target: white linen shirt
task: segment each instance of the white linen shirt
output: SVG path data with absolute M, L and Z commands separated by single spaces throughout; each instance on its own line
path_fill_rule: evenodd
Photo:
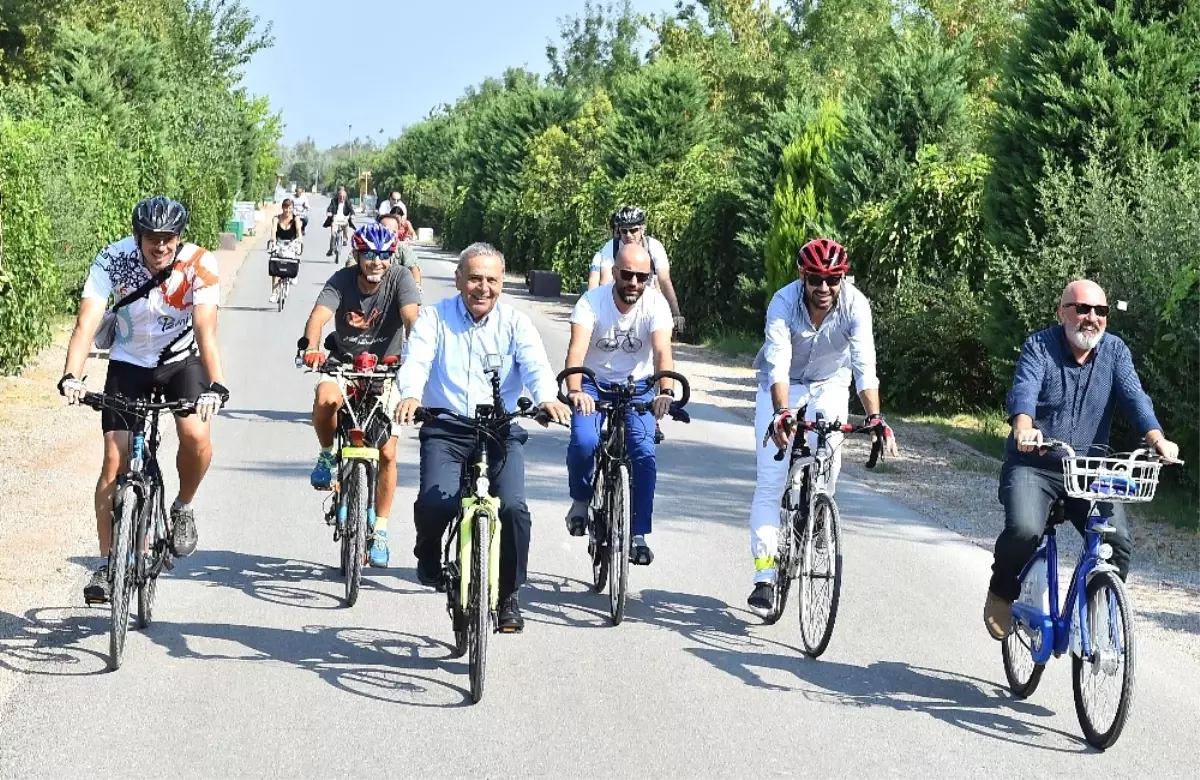
M 501 397 L 507 411 L 514 411 L 523 388 L 528 388 L 535 403 L 540 404 L 557 399 L 557 385 L 541 337 L 531 319 L 524 313 L 500 301 L 491 312 L 477 323 L 473 319 L 459 294 L 423 308 L 405 344 L 403 361 L 397 375 L 400 398 L 420 398 L 423 406 L 447 408 L 465 416 L 473 416 L 476 405 L 492 403 L 491 383 L 485 373 L 487 354 L 501 355 L 500 383 Z
M 878 388 L 879 382 L 876 372 L 876 359 L 870 302 L 849 280 L 843 280 L 835 308 L 827 315 L 819 328 L 814 326 L 804 303 L 803 283 L 797 280 L 776 292 L 768 308 L 765 326 L 766 340 L 752 364 L 758 371 L 760 389 L 767 389 L 778 383 L 813 385 L 833 381 L 849 388 L 852 375 L 858 392 Z

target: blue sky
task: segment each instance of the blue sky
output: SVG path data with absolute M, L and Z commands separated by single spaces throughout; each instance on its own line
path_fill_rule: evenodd
M 543 74 L 548 70 L 545 57 L 546 40 L 558 38 L 559 18 L 581 13 L 585 0 L 285 0 L 242 0 L 251 13 L 273 24 L 274 48 L 258 53 L 247 67 L 243 84 L 254 94 L 268 96 L 274 109 L 282 111 L 286 127 L 284 139 L 289 145 L 311 135 L 321 149 L 347 140 L 349 124 L 355 137 L 385 140 L 398 135 L 403 126 L 422 120 L 437 104 L 454 102 L 467 88 L 489 76 L 498 76 L 509 66 L 523 66 Z M 633 9 L 644 14 L 673 10 L 676 0 L 634 0 Z M 370 55 L 359 60 L 340 55 L 335 73 L 329 51 L 349 52 L 357 39 Z M 399 73 L 401 81 L 381 82 L 379 74 Z

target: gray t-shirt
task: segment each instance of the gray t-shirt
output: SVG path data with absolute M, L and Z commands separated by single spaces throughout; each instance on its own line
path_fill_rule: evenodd
M 355 266 L 342 269 L 331 276 L 317 298 L 316 304 L 329 308 L 334 312 L 335 338 L 340 349 L 352 356 L 369 351 L 381 358 L 391 355 L 401 355 L 405 333 L 399 310 L 404 306 L 421 303 L 420 293 L 410 271 L 397 264 L 392 264 L 375 292 L 365 295 L 358 286 L 359 269 Z

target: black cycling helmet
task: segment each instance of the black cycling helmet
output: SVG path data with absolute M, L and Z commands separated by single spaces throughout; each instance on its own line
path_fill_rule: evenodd
M 138 202 L 133 211 L 132 218 L 133 231 L 136 237 L 147 232 L 181 234 L 188 224 L 188 211 L 182 204 L 163 196 L 155 196 Z
M 620 227 L 630 228 L 645 225 L 646 219 L 646 215 L 643 210 L 635 206 L 626 206 L 614 211 L 610 218 L 610 227 L 614 230 Z

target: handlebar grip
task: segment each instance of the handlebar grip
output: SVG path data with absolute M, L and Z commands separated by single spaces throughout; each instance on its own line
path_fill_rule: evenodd
M 866 464 L 867 469 L 874 469 L 877 465 L 879 458 L 883 455 L 884 437 L 880 432 L 873 441 L 869 458 Z
M 569 398 L 562 390 L 564 380 L 568 377 L 573 375 L 582 374 L 595 382 L 596 380 L 594 371 L 584 366 L 578 366 L 565 369 L 559 373 L 556 379 L 556 383 L 558 388 L 558 397 L 559 401 L 565 404 L 570 404 Z

